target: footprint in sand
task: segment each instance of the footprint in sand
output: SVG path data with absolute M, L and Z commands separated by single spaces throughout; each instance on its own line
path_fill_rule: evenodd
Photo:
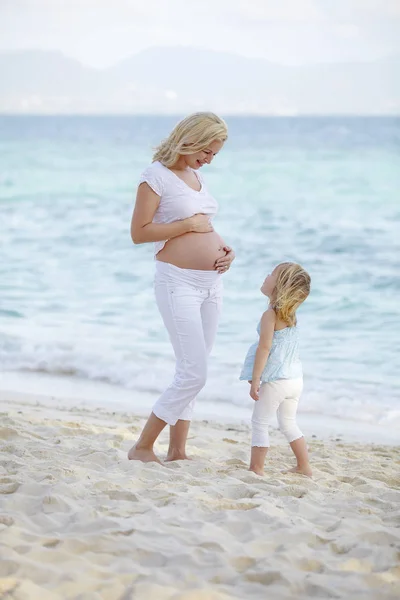
M 9 477 L 5 477 L 0 479 L 0 494 L 11 494 L 18 490 L 20 486 L 19 482 Z
M 14 520 L 11 516 L 7 515 L 0 515 L 0 525 L 4 525 L 8 527 L 14 524 Z
M 279 571 L 264 571 L 259 573 L 248 573 L 245 575 L 245 579 L 251 582 L 256 582 L 266 586 L 276 583 L 283 583 L 290 584 L 283 576 Z
M 18 431 L 17 430 L 10 427 L 0 427 L 0 439 L 4 440 L 8 440 L 14 438 L 20 437 L 20 435 Z

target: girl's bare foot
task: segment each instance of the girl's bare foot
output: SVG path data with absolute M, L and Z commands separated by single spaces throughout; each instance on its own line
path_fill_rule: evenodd
M 250 465 L 249 470 L 255 473 L 260 476 L 264 476 L 264 469 L 265 459 L 268 451 L 268 447 L 253 446 L 251 449 Z
M 177 450 L 169 450 L 167 456 L 165 460 L 165 462 L 170 462 L 180 460 L 193 460 L 187 456 L 186 452 L 182 452 Z
M 162 463 L 157 457 L 152 449 L 139 448 L 135 445 L 128 451 L 128 460 L 138 460 L 145 463 L 152 462 L 156 462 L 160 464 Z
M 249 469 L 249 471 L 251 471 L 255 473 L 260 476 L 264 476 L 265 474 L 264 469 L 260 467 L 256 467 L 250 466 Z
M 285 473 L 290 473 L 301 474 L 308 477 L 312 477 L 312 472 L 311 468 L 308 464 L 307 466 L 301 467 L 297 466 L 291 469 L 284 471 L 281 472 Z

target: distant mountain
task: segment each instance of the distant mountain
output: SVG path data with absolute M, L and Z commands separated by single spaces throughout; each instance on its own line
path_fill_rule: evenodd
M 210 109 L 226 114 L 400 114 L 400 55 L 388 59 L 367 63 L 319 64 L 310 66 L 292 67 L 277 65 L 262 59 L 255 59 L 194 48 L 168 47 L 164 48 L 151 48 L 124 60 L 109 68 L 101 70 L 87 67 L 57 52 L 25 51 L 0 54 L 0 112 L 7 113 L 180 113 L 196 110 Z

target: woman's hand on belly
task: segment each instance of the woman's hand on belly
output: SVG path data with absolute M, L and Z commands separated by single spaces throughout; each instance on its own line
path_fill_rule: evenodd
M 190 224 L 190 231 L 197 233 L 206 233 L 214 231 L 214 229 L 211 223 L 210 217 L 202 213 L 198 213 L 193 216 L 188 218 L 187 220 Z
M 223 249 L 224 250 L 226 254 L 215 261 L 215 269 L 220 273 L 224 273 L 230 268 L 231 264 L 235 258 L 235 254 L 233 250 L 233 249 L 228 246 L 224 246 Z

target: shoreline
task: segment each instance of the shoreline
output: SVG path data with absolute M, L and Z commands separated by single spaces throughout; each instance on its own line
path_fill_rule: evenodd
M 101 409 L 109 413 L 117 412 L 126 414 L 128 420 L 132 414 L 145 418 L 150 414 L 155 398 L 154 393 L 133 390 L 102 382 L 69 377 L 56 376 L 47 374 L 12 372 L 2 372 L 0 376 L 0 403 L 3 397 L 16 397 L 17 401 L 24 397 L 27 404 L 38 403 L 51 408 L 65 404 L 66 407 L 82 407 L 89 410 Z M 400 445 L 400 434 L 395 424 L 377 423 L 323 415 L 319 413 L 304 411 L 300 405 L 298 416 L 298 423 L 306 438 L 315 438 L 323 440 L 338 439 L 347 442 L 371 443 L 392 446 Z M 200 398 L 195 407 L 194 421 L 210 421 L 224 424 L 235 423 L 250 427 L 252 408 L 251 399 L 246 407 L 222 402 L 211 402 Z

